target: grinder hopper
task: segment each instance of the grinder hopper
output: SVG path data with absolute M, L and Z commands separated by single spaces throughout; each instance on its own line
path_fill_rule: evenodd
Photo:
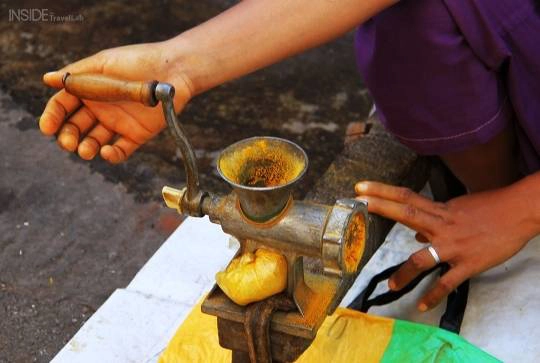
M 254 137 L 237 142 L 229 146 L 223 151 L 218 159 L 217 166 L 219 172 L 223 179 L 232 187 L 238 198 L 239 206 L 246 217 L 250 220 L 256 222 L 266 222 L 280 214 L 291 200 L 291 193 L 293 188 L 306 172 L 308 164 L 308 158 L 304 151 L 297 145 L 287 140 L 273 137 Z

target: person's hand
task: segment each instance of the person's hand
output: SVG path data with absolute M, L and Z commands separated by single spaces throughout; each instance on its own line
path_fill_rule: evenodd
M 355 187 L 359 199 L 366 200 L 370 212 L 395 220 L 409 227 L 417 232 L 416 239 L 420 242 L 431 243 L 442 261 L 450 265 L 449 271 L 440 277 L 436 283 L 420 300 L 417 306 L 420 311 L 425 311 L 434 307 L 466 279 L 501 263 L 513 256 L 532 238 L 538 233 L 538 223 L 533 217 L 536 206 L 529 200 L 530 191 L 519 182 L 506 188 L 459 197 L 444 203 L 435 202 L 408 189 L 375 182 L 358 182 Z M 392 275 L 388 283 L 390 290 L 400 290 L 422 272 L 434 267 L 436 262 L 428 250 L 424 248 L 411 255 L 401 268 Z
M 93 159 L 99 152 L 102 158 L 112 163 L 118 163 L 124 161 L 139 147 L 160 132 L 166 125 L 160 106 L 149 107 L 133 102 L 120 102 L 108 103 L 79 99 L 62 89 L 49 100 L 39 122 L 42 133 L 46 135 L 57 135 L 57 142 L 64 149 L 71 152 L 77 151 L 80 157 L 86 160 Z M 173 84 L 176 90 L 174 102 L 176 111 L 180 111 L 192 96 L 189 81 L 178 70 L 171 67 L 164 49 L 160 42 L 150 44 L 141 44 L 108 49 L 69 65 L 58 71 L 45 74 L 43 78 L 46 85 L 55 88 L 62 88 L 62 77 L 67 71 L 73 74 L 82 73 L 91 73 L 102 74 L 128 80 L 156 80 Z

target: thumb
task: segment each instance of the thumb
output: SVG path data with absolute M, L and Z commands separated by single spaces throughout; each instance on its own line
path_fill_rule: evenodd
M 62 78 L 66 72 L 58 71 L 54 71 L 52 72 L 48 72 L 43 75 L 43 82 L 48 86 L 54 88 L 59 89 L 63 88 Z
M 75 74 L 80 73 L 94 73 L 99 74 L 103 73 L 104 58 L 101 52 L 68 65 L 57 71 L 48 72 L 43 75 L 43 81 L 47 86 L 58 89 L 64 88 L 63 87 L 62 79 L 67 72 Z

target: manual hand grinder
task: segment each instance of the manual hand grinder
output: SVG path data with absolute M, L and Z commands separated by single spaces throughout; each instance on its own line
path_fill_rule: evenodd
M 165 118 L 183 158 L 188 185 L 180 190 L 165 186 L 162 192 L 167 207 L 176 209 L 181 214 L 197 217 L 208 215 L 211 221 L 221 225 L 223 231 L 235 237 L 240 243 L 239 253 L 252 252 L 263 246 L 281 252 L 288 261 L 288 277 L 286 293 L 294 302 L 298 311 L 286 313 L 276 313 L 272 321 L 272 330 L 307 339 L 313 339 L 325 316 L 333 312 L 352 283 L 361 260 L 366 261 L 373 252 L 373 248 L 365 248 L 367 225 L 367 204 L 351 199 L 340 199 L 333 206 L 295 200 L 291 196 L 292 188 L 304 174 L 308 165 L 307 155 L 298 145 L 283 139 L 271 137 L 254 137 L 240 141 L 226 148 L 219 157 L 217 164 L 220 175 L 234 189 L 229 195 L 220 195 L 200 190 L 198 173 L 194 152 L 176 115 L 173 104 L 174 89 L 172 85 L 155 81 L 149 82 L 131 82 L 93 74 L 66 74 L 63 80 L 66 91 L 80 98 L 101 101 L 136 101 L 148 106 L 154 106 L 161 101 Z M 201 306 L 203 311 L 229 321 L 242 322 L 242 307 L 235 304 L 215 285 Z M 304 259 L 308 259 L 320 268 L 304 269 Z

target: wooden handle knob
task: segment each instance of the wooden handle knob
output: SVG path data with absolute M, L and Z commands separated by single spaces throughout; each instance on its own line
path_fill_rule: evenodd
M 63 79 L 64 88 L 69 93 L 79 98 L 84 99 L 106 102 L 127 101 L 139 102 L 148 106 L 154 106 L 158 103 L 154 93 L 158 81 L 130 81 L 118 79 L 98 74 L 74 74 L 66 73 Z

